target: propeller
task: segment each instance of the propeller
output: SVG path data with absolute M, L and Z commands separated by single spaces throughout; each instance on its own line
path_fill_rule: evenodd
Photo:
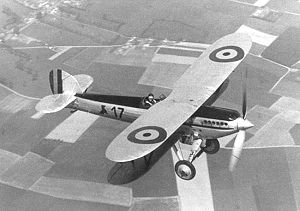
M 246 91 L 247 87 L 246 80 L 245 81 L 244 79 L 243 86 L 243 95 L 242 110 L 242 115 L 244 120 L 246 118 L 247 102 L 247 91 L 246 93 L 247 89 Z M 247 79 L 247 70 L 246 68 L 245 74 L 245 78 Z
M 235 139 L 229 166 L 229 170 L 232 171 L 234 170 L 241 154 L 245 140 L 246 134 L 246 129 L 248 129 L 254 126 L 251 122 L 246 119 L 247 109 L 247 103 L 246 82 L 244 79 L 243 86 L 243 91 L 242 110 L 242 119 L 241 117 L 237 119 L 237 126 L 238 130 L 239 130 Z M 246 75 L 245 78 L 247 78 L 247 70 L 246 68 L 245 75 Z

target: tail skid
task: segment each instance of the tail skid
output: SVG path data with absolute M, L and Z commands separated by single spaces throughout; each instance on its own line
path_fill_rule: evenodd
M 52 70 L 49 74 L 50 87 L 53 94 L 45 97 L 36 105 L 35 109 L 42 113 L 53 113 L 61 110 L 71 103 L 76 99 L 75 95 L 78 93 L 82 93 L 86 91 L 88 87 L 92 84 L 93 80 L 91 76 L 80 74 L 82 75 L 77 75 L 73 76 L 62 70 L 58 69 L 55 71 Z

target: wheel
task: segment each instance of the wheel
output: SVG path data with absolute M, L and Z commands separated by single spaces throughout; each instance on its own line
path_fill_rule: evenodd
M 220 145 L 218 140 L 216 139 L 207 139 L 206 142 L 206 147 L 202 148 L 204 152 L 206 152 L 208 154 L 214 154 L 218 152 L 220 148 Z
M 175 165 L 175 171 L 178 177 L 179 176 L 181 179 L 186 180 L 190 180 L 194 178 L 196 174 L 196 170 L 193 164 L 186 160 L 179 160 Z

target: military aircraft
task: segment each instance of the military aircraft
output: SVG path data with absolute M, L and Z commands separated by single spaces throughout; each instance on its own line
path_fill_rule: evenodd
M 233 171 L 240 156 L 245 138 L 245 131 L 254 125 L 246 119 L 246 85 L 243 92 L 242 116 L 238 111 L 211 106 L 224 91 L 228 84 L 228 76 L 246 56 L 250 49 L 252 44 L 251 38 L 245 34 L 233 33 L 218 40 L 207 49 L 185 72 L 176 82 L 172 91 L 168 97 L 156 99 L 156 103 L 150 107 L 145 105 L 145 97 L 104 95 L 86 92 L 94 79 L 87 75 L 71 75 L 62 70 L 51 71 L 49 75 L 50 84 L 53 95 L 45 96 L 36 106 L 36 110 L 45 113 L 52 113 L 61 110 L 65 107 L 132 123 L 111 142 L 106 151 L 106 158 L 116 162 L 129 162 L 144 157 L 146 162 L 150 160 L 153 152 L 165 142 L 176 143 L 170 146 L 176 154 L 179 161 L 175 165 L 175 173 L 184 180 L 191 180 L 197 173 L 192 163 L 202 150 L 210 155 L 216 153 L 220 147 L 218 138 L 237 133 L 235 140 L 229 167 Z M 180 150 L 175 144 L 180 142 L 191 145 L 191 152 L 188 159 L 184 159 Z M 180 134 L 173 137 L 172 134 Z M 174 137 L 178 140 L 173 141 Z

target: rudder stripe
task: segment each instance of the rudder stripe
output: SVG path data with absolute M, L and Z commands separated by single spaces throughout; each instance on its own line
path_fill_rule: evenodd
M 54 73 L 53 72 L 55 71 L 51 70 L 49 74 L 49 77 L 50 87 L 53 94 L 57 94 L 55 93 L 54 82 Z
M 63 89 L 62 76 L 62 70 L 61 69 L 57 69 L 57 90 L 58 94 L 63 93 Z

